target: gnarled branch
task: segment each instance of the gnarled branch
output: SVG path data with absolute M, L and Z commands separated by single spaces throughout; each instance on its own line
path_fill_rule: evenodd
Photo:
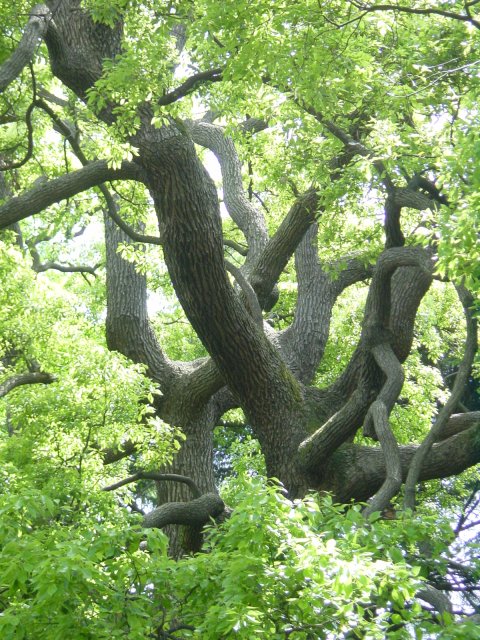
M 420 475 L 424 459 L 434 443 L 441 439 L 441 435 L 458 403 L 463 392 L 470 372 L 477 349 L 477 323 L 470 307 L 472 300 L 471 296 L 464 290 L 459 287 L 458 291 L 464 310 L 466 321 L 467 334 L 463 358 L 458 370 L 450 397 L 439 413 L 436 420 L 431 429 L 417 450 L 411 464 L 406 481 L 404 507 L 413 510 L 415 506 L 415 487 Z
M 212 518 L 219 516 L 224 511 L 225 506 L 219 495 L 215 493 L 206 493 L 202 495 L 193 479 L 182 475 L 140 471 L 133 475 L 118 482 L 103 488 L 104 491 L 112 491 L 133 482 L 144 479 L 158 481 L 169 481 L 185 483 L 191 489 L 194 499 L 188 502 L 171 502 L 163 504 L 144 516 L 143 526 L 147 528 L 162 528 L 168 525 L 184 525 L 196 527 L 200 527 L 207 523 Z

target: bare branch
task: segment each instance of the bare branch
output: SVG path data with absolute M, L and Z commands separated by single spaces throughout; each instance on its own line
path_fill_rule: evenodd
M 230 216 L 242 231 L 247 242 L 248 251 L 245 268 L 248 274 L 269 239 L 263 214 L 247 199 L 243 185 L 242 174 L 242 166 L 232 139 L 226 135 L 222 127 L 202 121 L 188 121 L 186 125 L 195 143 L 211 150 L 219 161 L 222 173 L 223 189 L 225 205 Z
M 55 270 L 59 271 L 63 273 L 74 273 L 89 274 L 95 277 L 97 276 L 96 270 L 98 269 L 101 263 L 96 264 L 92 267 L 85 265 L 80 265 L 64 264 L 52 262 L 48 261 L 49 262 L 34 265 L 33 269 L 38 273 L 44 272 L 48 270 Z
M 459 433 L 479 424 L 480 424 L 480 411 L 473 411 L 475 412 L 460 413 L 451 415 L 441 434 L 440 433 L 436 441 L 440 441 L 448 438 L 455 434 Z
M 386 474 L 384 455 L 380 448 L 360 446 L 352 444 L 344 444 L 330 457 L 324 470 L 324 482 L 319 486 L 325 490 L 332 491 L 339 502 L 351 500 L 364 501 L 371 497 L 381 486 L 385 480 Z M 422 481 L 447 477 L 456 475 L 480 462 L 480 447 L 479 428 L 476 426 L 440 442 L 434 444 L 424 459 L 418 480 Z M 418 449 L 415 445 L 399 446 L 402 471 L 402 481 L 405 482 L 411 462 Z
M 259 326 L 263 326 L 263 317 L 261 308 L 254 290 L 242 273 L 241 270 L 225 259 L 226 270 L 234 277 L 241 289 L 249 311 L 252 317 Z
M 0 398 L 2 398 L 18 386 L 34 384 L 52 384 L 56 379 L 52 374 L 44 372 L 28 372 L 30 373 L 15 374 L 0 384 Z
M 381 445 L 385 457 L 386 477 L 384 482 L 365 509 L 363 514 L 367 517 L 373 512 L 383 510 L 400 489 L 402 482 L 400 455 L 397 441 L 391 430 L 389 422 L 389 416 L 394 404 L 400 393 L 404 379 L 403 369 L 389 344 L 381 344 L 371 348 L 376 362 L 386 376 L 386 381 L 377 398 L 371 406 L 365 420 L 364 432 L 367 431 L 369 423 L 373 423 L 374 432 Z
M 273 288 L 284 268 L 310 226 L 315 222 L 318 204 L 318 191 L 312 187 L 297 199 L 275 233 L 266 245 L 257 262 L 250 278 L 250 282 L 258 297 L 260 304 L 264 308 Z
M 372 421 L 374 425 L 376 435 L 380 443 L 384 455 L 386 472 L 385 481 L 369 502 L 368 506 L 364 509 L 363 513 L 365 517 L 377 511 L 381 511 L 386 508 L 392 498 L 397 494 L 400 489 L 402 481 L 401 476 L 401 465 L 398 444 L 390 428 L 387 409 L 384 402 L 377 399 L 371 406 L 367 415 Z
M 144 516 L 143 526 L 147 528 L 162 528 L 170 524 L 200 527 L 207 523 L 212 518 L 219 516 L 224 511 L 225 506 L 218 494 L 212 493 L 201 494 L 193 479 L 182 475 L 141 471 L 118 482 L 103 488 L 103 491 L 112 491 L 133 482 L 144 479 L 153 480 L 157 482 L 168 481 L 181 482 L 189 486 L 195 498 L 188 502 L 170 502 L 164 504 Z
M 243 256 L 246 256 L 248 253 L 248 248 L 241 244 L 229 239 L 224 238 L 223 241 L 224 246 L 229 247 L 238 253 Z

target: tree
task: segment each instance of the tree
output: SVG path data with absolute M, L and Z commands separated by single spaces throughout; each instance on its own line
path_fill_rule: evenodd
M 187 537 L 180 541 L 171 530 L 174 552 L 199 549 L 203 525 L 224 512 L 214 473 L 214 431 L 228 411 L 239 409 L 261 447 L 268 477 L 279 479 L 291 499 L 302 498 L 310 491 L 331 492 L 337 502 L 368 501 L 364 516 L 387 509 L 405 482 L 405 508 L 414 509 L 417 482 L 454 476 L 480 462 L 479 413 L 461 405 L 477 352 L 478 230 L 478 173 L 476 163 L 478 121 L 475 45 L 479 35 L 474 3 L 379 5 L 354 2 L 302 3 L 128 2 L 53 0 L 32 8 L 26 2 L 1 9 L 11 30 L 2 34 L 2 196 L 0 227 L 6 230 L 5 240 L 30 255 L 36 273 L 52 270 L 95 276 L 104 266 L 76 263 L 74 251 L 64 260 L 43 242 L 54 239 L 74 240 L 96 208 L 105 219 L 106 338 L 109 349 L 144 367 L 148 381 L 132 383 L 161 424 L 181 429 L 183 441 L 172 461 L 163 456 L 161 469 L 138 469 L 103 488 L 113 490 L 129 483 L 157 480 L 158 506 L 144 517 L 145 526 L 187 525 Z M 169 274 L 155 274 L 166 296 L 170 284 L 199 342 L 190 361 L 169 357 L 149 318 L 147 276 L 152 280 L 151 261 L 163 259 Z M 2 397 L 21 384 L 61 381 L 61 371 L 44 371 L 13 335 L 4 345 L 5 380 L 0 387 Z M 334 347 L 338 360 L 328 358 L 330 323 L 335 305 L 350 289 L 358 303 L 358 331 L 354 348 Z M 101 452 L 105 464 L 133 460 L 143 447 L 138 429 L 133 436 L 87 437 L 83 455 Z M 424 296 L 449 297 L 448 313 L 456 318 L 437 333 L 443 347 L 422 344 L 416 322 L 421 303 L 438 310 Z M 449 347 L 458 349 L 451 364 L 455 380 L 448 398 L 441 397 L 442 381 L 427 390 L 413 372 L 415 364 L 439 370 Z M 416 395 L 431 403 L 421 430 L 408 432 L 418 415 L 401 411 Z M 224 208 L 219 205 L 219 191 L 203 165 L 204 149 L 212 151 L 220 164 Z M 49 160 L 63 144 L 65 171 Z M 156 213 L 157 230 L 149 230 L 151 209 Z M 294 294 L 278 296 L 284 282 Z M 160 393 L 145 392 L 151 381 Z M 336 337 L 350 335 L 348 325 Z

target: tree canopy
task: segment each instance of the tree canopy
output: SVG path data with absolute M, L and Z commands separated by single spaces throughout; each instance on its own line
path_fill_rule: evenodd
M 6 638 L 293 638 L 480 638 L 478 576 L 480 417 L 477 344 L 480 279 L 480 116 L 478 111 L 480 7 L 477 1 L 407 0 L 403 2 L 215 0 L 47 0 L 44 4 L 0 2 L 0 476 L 0 634 Z

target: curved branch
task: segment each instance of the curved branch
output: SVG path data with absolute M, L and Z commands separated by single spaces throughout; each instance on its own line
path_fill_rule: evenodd
M 248 249 L 243 245 L 239 243 L 229 239 L 224 238 L 223 241 L 224 246 L 232 248 L 235 251 L 241 255 L 245 257 L 248 253 Z
M 108 215 L 104 215 L 105 232 L 107 287 L 107 302 L 106 335 L 109 349 L 118 351 L 135 362 L 146 364 L 150 378 L 161 384 L 162 393 L 166 393 L 175 380 L 177 371 L 173 362 L 168 359 L 162 351 L 148 317 L 146 277 L 135 269 L 135 265 L 123 259 L 118 252 L 119 245 L 127 240 L 126 234 L 116 226 L 113 220 L 117 205 L 105 185 L 101 186 L 107 203 Z
M 312 188 L 299 196 L 282 222 L 276 232 L 268 242 L 263 251 L 259 256 L 250 278 L 250 282 L 257 295 L 261 305 L 264 309 L 274 286 L 287 263 L 311 225 L 315 222 L 318 204 L 318 193 L 316 189 Z
M 54 124 L 54 128 L 65 137 L 71 146 L 73 151 L 84 167 L 88 166 L 90 163 L 83 151 L 78 141 L 76 133 L 68 123 L 64 122 L 44 100 L 40 99 L 36 101 L 36 105 L 44 111 L 51 119 Z M 106 201 L 110 217 L 124 233 L 136 242 L 147 244 L 161 245 L 162 242 L 160 237 L 141 234 L 137 232 L 118 215 L 117 210 L 109 191 L 104 184 L 100 184 L 99 188 L 103 195 Z
M 480 410 L 471 412 L 455 414 L 451 415 L 441 434 L 436 438 L 439 442 L 479 424 L 480 424 Z
M 425 458 L 434 443 L 440 439 L 443 431 L 446 426 L 464 391 L 477 349 L 477 323 L 470 308 L 472 301 L 471 297 L 463 290 L 458 289 L 459 294 L 465 313 L 467 333 L 464 356 L 458 370 L 450 397 L 439 413 L 431 429 L 417 450 L 411 464 L 406 481 L 404 502 L 405 508 L 414 510 L 415 505 L 415 488 L 418 481 Z
M 38 184 L 28 191 L 11 199 L 7 203 L 0 207 L 0 229 L 4 229 L 13 224 L 31 216 L 39 213 L 52 204 L 73 196 L 92 187 L 97 186 L 106 181 L 128 179 L 141 181 L 141 173 L 136 165 L 130 162 L 123 162 L 120 168 L 116 169 L 109 167 L 106 161 L 98 160 L 87 165 L 83 168 L 54 179 Z
M 3 92 L 8 86 L 21 72 L 26 65 L 32 60 L 36 47 L 46 34 L 51 15 L 49 8 L 43 4 L 38 4 L 32 10 L 23 35 L 18 46 L 12 54 L 0 67 L 0 92 Z
M 198 86 L 208 82 L 218 82 L 222 80 L 223 68 L 215 68 L 202 72 L 200 72 L 189 77 L 178 87 L 172 91 L 164 95 L 157 100 L 157 105 L 161 106 L 165 106 L 173 103 L 193 92 Z
M 376 435 L 380 443 L 384 455 L 386 472 L 385 481 L 369 502 L 368 506 L 364 509 L 363 513 L 365 517 L 377 511 L 382 511 L 389 503 L 392 498 L 397 494 L 400 489 L 402 481 L 401 472 L 401 465 L 398 444 L 390 428 L 387 408 L 384 401 L 377 399 L 371 406 L 367 415 L 373 422 Z
M 379 344 L 372 348 L 372 353 L 377 364 L 387 378 L 377 398 L 372 404 L 367 414 L 364 424 L 364 435 L 371 435 L 372 426 L 375 437 L 379 440 L 385 458 L 386 478 L 380 489 L 374 496 L 364 511 L 366 517 L 374 512 L 383 510 L 400 489 L 402 481 L 400 455 L 397 441 L 391 430 L 389 422 L 389 415 L 401 391 L 404 380 L 404 373 L 401 365 L 389 344 Z
M 263 326 L 263 317 L 261 308 L 254 290 L 242 273 L 241 270 L 227 260 L 225 260 L 226 269 L 234 278 L 240 287 L 244 296 L 249 311 L 252 317 L 259 326 Z
M 230 216 L 242 231 L 248 244 L 248 251 L 246 266 L 248 272 L 268 241 L 268 235 L 264 218 L 262 214 L 246 197 L 242 178 L 242 167 L 232 139 L 226 136 L 222 127 L 201 121 L 190 122 L 185 123 L 195 143 L 211 150 L 219 161 L 222 173 L 223 189 L 225 205 Z
M 52 374 L 43 372 L 28 372 L 30 373 L 19 374 L 15 374 L 0 384 L 0 398 L 2 398 L 18 386 L 34 384 L 51 384 L 57 379 Z
M 388 339 L 396 357 L 401 363 L 407 357 L 413 329 L 413 320 L 419 303 L 431 280 L 432 263 L 426 252 L 421 249 L 412 247 L 397 248 L 384 250 L 377 262 L 368 296 L 360 342 L 345 371 L 330 388 L 318 391 L 309 390 L 313 425 L 318 420 L 319 428 L 301 443 L 299 450 L 302 467 L 318 481 L 322 479 L 328 458 L 344 443 L 354 435 L 363 422 L 370 404 L 378 396 L 379 372 L 371 369 L 378 366 L 374 361 L 366 363 L 366 357 L 376 345 Z M 402 270 L 401 277 L 397 282 L 395 277 L 397 270 Z M 390 315 L 390 299 L 393 311 Z
M 177 474 L 170 474 L 140 471 L 112 485 L 107 486 L 102 489 L 104 491 L 112 491 L 128 484 L 142 480 L 153 480 L 157 482 L 166 481 L 185 483 L 191 490 L 195 499 L 201 497 L 201 492 L 195 483 L 192 478 Z
M 118 482 L 103 488 L 102 491 L 112 491 L 131 483 L 146 479 L 158 482 L 168 481 L 185 483 L 191 490 L 195 498 L 188 502 L 170 502 L 164 504 L 145 515 L 142 525 L 147 528 L 162 528 L 168 525 L 184 525 L 198 527 L 205 525 L 212 518 L 218 517 L 225 510 L 225 504 L 217 493 L 202 494 L 192 478 L 177 474 L 150 472 L 141 471 Z
M 31 158 L 33 154 L 33 150 L 34 146 L 33 141 L 33 133 L 32 114 L 35 107 L 37 106 L 35 101 L 28 106 L 25 116 L 25 122 L 27 129 L 27 150 L 24 156 L 21 160 L 9 163 L 2 160 L 0 163 L 0 171 L 6 171 L 19 168 L 26 164 Z

